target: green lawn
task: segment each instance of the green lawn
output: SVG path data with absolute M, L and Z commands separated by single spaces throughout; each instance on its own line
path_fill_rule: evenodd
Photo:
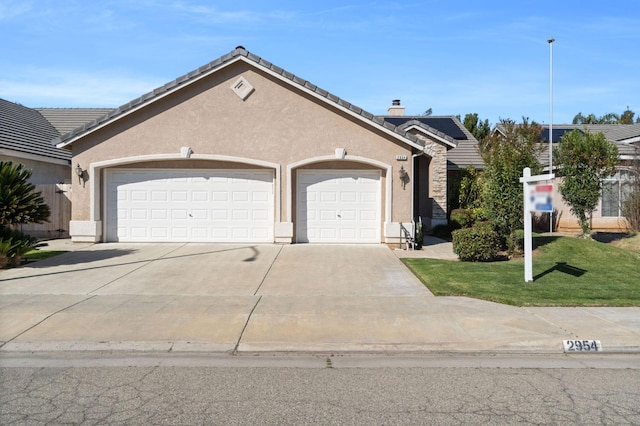
M 533 240 L 534 245 L 533 268 L 534 283 L 524 283 L 524 259 L 485 263 L 475 263 L 428 259 L 402 259 L 405 263 L 436 296 L 466 296 L 518 306 L 640 306 L 640 253 L 616 247 L 606 243 L 569 237 L 549 236 L 536 236 Z
M 46 259 L 50 257 L 56 256 L 60 254 L 66 253 L 68 251 L 42 250 L 38 249 L 34 249 L 26 253 L 22 256 L 25 261 L 31 262 Z

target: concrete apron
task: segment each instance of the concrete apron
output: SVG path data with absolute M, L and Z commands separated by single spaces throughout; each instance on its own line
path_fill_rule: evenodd
M 387 247 L 374 245 L 290 245 L 138 244 L 117 243 L 92 245 L 20 268 L 0 272 L 0 342 L 2 351 L 99 350 L 215 351 L 226 352 L 458 351 L 471 352 L 562 352 L 562 339 L 603 338 L 593 332 L 605 323 L 608 340 L 603 341 L 604 347 L 629 349 L 640 342 L 640 310 L 634 308 L 611 310 L 600 308 L 573 310 L 550 308 L 525 309 L 460 297 L 434 298 Z

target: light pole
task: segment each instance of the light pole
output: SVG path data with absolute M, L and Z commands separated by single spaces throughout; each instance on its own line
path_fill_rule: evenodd
M 549 44 L 549 53 L 550 57 L 549 64 L 549 101 L 550 107 L 549 130 L 549 174 L 553 174 L 553 154 L 552 150 L 553 144 L 553 46 L 553 42 L 556 40 L 552 37 L 547 40 Z M 553 210 L 549 214 L 549 232 L 553 232 Z

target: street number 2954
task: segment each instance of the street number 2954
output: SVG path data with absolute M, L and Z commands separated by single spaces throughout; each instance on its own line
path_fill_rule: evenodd
M 600 341 L 596 340 L 564 340 L 563 344 L 565 352 L 595 352 L 602 351 Z

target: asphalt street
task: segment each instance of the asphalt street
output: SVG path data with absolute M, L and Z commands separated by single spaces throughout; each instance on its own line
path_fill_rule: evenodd
M 441 424 L 640 424 L 640 366 L 635 356 L 582 357 L 438 356 L 385 357 L 341 356 L 279 356 L 223 357 L 128 354 L 99 356 L 95 354 L 73 355 L 68 359 L 59 353 L 46 356 L 42 354 L 2 355 L 0 410 L 0 424 L 165 424 L 170 425 L 215 424 L 260 425 L 265 424 L 382 425 Z

